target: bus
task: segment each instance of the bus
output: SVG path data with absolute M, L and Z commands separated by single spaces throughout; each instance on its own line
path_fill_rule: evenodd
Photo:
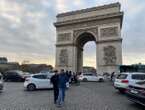
M 125 72 L 141 72 L 145 73 L 145 65 L 140 64 L 136 64 L 134 65 L 120 65 L 119 68 L 120 73 Z

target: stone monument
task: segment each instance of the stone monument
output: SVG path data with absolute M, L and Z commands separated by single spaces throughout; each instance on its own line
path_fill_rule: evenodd
M 63 69 L 70 70 L 74 72 L 80 72 L 82 71 L 83 61 L 83 48 L 85 44 L 89 41 L 95 41 L 96 45 L 96 55 L 97 69 L 98 73 L 108 72 L 109 73 L 118 71 L 118 65 L 122 65 L 122 45 L 121 30 L 123 18 L 123 12 L 120 11 L 120 3 L 114 3 L 112 4 L 84 9 L 70 12 L 62 13 L 57 15 L 57 20 L 54 24 L 56 28 L 57 35 L 56 48 L 56 68 L 59 69 Z

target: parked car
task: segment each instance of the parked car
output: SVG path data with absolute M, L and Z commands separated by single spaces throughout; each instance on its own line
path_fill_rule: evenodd
M 40 72 L 40 74 L 48 75 L 48 77 L 51 77 L 56 73 L 52 72 Z
M 137 82 L 137 83 L 133 85 L 129 85 L 129 87 L 126 93 L 128 98 L 130 98 L 128 99 L 134 102 L 142 105 L 145 106 L 145 80 L 143 81 Z
M 32 91 L 38 89 L 49 89 L 53 88 L 53 86 L 50 81 L 51 76 L 46 74 L 42 74 L 40 73 L 38 74 L 34 74 L 27 78 L 26 79 L 24 83 L 24 89 L 25 87 L 28 91 Z
M 97 75 L 93 73 L 83 73 L 79 76 L 79 80 L 82 81 L 100 81 L 100 82 L 104 81 L 104 77 L 100 75 Z
M 8 71 L 4 73 L 4 81 L 10 81 L 17 82 L 21 82 L 25 81 L 25 77 L 23 72 L 18 70 L 10 70 L 12 71 Z
M 23 74 L 22 74 L 25 80 L 28 76 L 29 77 L 32 75 L 28 72 L 23 72 Z
M 3 82 L 3 76 L 0 72 L 0 91 L 3 90 L 4 85 Z
M 138 73 L 140 72 L 136 73 L 138 72 L 131 73 L 127 72 L 129 73 L 122 73 L 118 75 L 115 79 L 114 83 L 114 87 L 120 91 L 122 93 L 124 93 L 127 89 L 129 85 L 132 85 L 139 81 L 141 81 L 145 80 L 145 73 Z
M 110 73 L 104 72 L 106 73 L 103 73 L 104 80 L 105 79 L 110 79 Z

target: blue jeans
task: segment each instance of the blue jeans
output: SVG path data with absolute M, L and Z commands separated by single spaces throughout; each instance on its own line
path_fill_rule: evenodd
M 59 88 L 59 92 L 58 99 L 57 101 L 59 105 L 63 104 L 64 103 L 65 95 L 65 88 Z

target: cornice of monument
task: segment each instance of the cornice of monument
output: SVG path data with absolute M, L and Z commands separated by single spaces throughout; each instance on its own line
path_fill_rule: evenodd
M 120 9 L 120 5 L 121 6 L 119 2 L 117 2 L 115 3 L 108 4 L 106 5 L 100 6 L 89 8 L 79 10 L 73 11 L 62 13 L 57 15 L 56 17 L 62 17 L 71 15 L 80 14 L 85 12 L 89 12 L 98 10 L 107 9 L 105 8 L 119 7 Z
M 62 22 L 57 22 L 53 24 L 57 27 L 58 27 L 66 25 L 71 25 L 72 24 L 86 22 L 96 20 L 109 19 L 109 18 L 120 17 L 121 18 L 121 22 L 120 27 L 122 27 L 123 16 L 123 12 L 116 12 L 118 13 L 114 13 L 102 15 L 92 17 L 77 19 L 73 20 L 69 20 Z

